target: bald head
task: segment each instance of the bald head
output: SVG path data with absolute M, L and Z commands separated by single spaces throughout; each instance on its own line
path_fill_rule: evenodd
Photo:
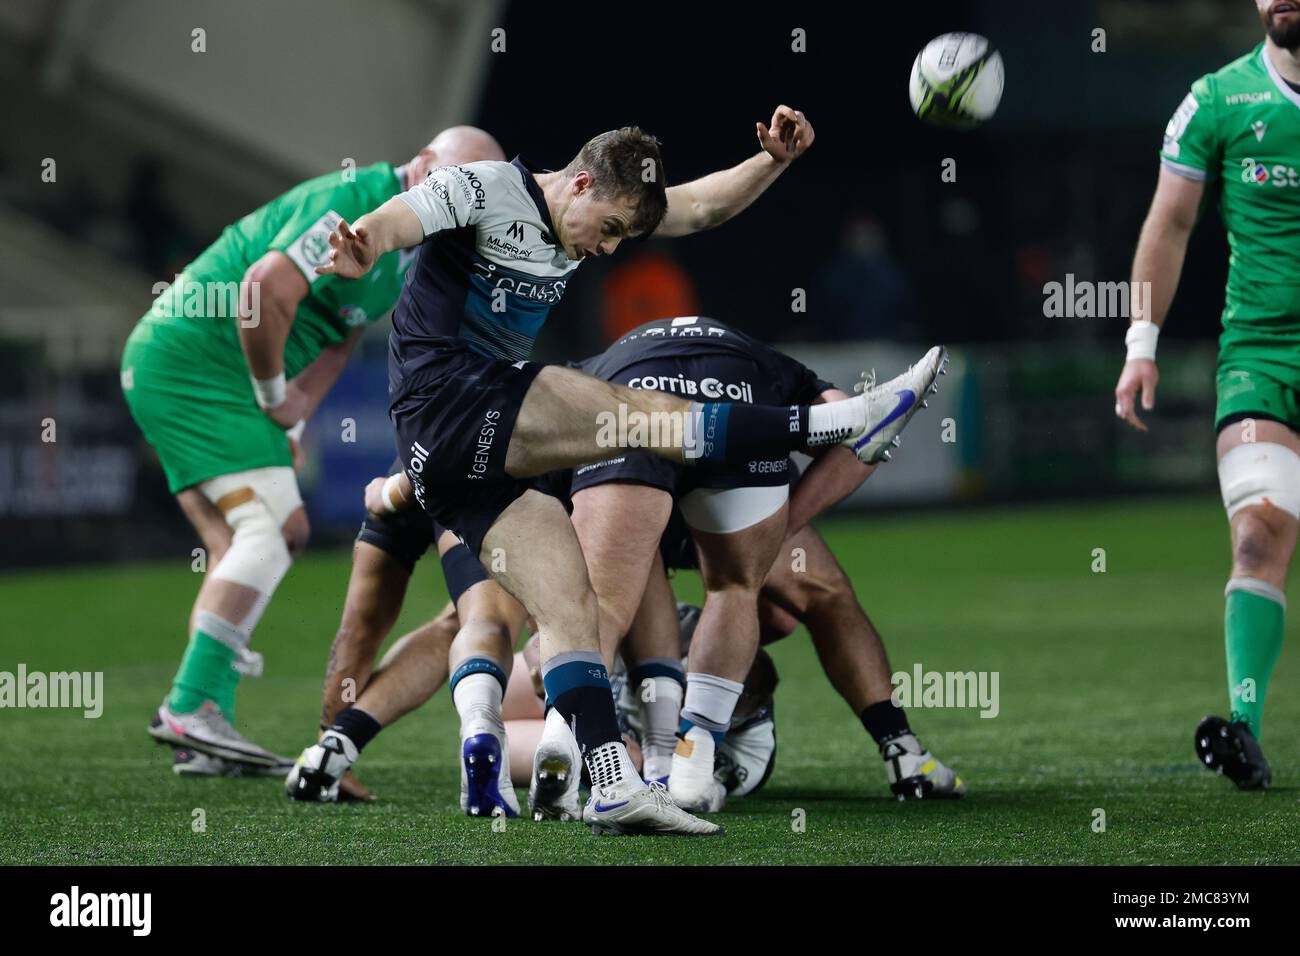
M 422 182 L 432 168 L 445 165 L 459 165 L 472 162 L 490 160 L 504 161 L 506 157 L 502 148 L 495 138 L 485 131 L 474 126 L 462 125 L 444 129 L 412 159 L 408 167 L 410 173 L 408 184 Z

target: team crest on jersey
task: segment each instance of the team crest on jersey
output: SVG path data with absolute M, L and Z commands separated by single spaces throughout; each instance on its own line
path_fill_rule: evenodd
M 350 305 L 340 308 L 339 315 L 344 321 L 347 327 L 354 328 L 365 325 L 368 321 L 368 315 L 364 309 L 358 306 Z
M 330 210 L 308 228 L 285 250 L 285 254 L 301 269 L 310 283 L 320 277 L 315 274 L 315 268 L 327 261 L 330 249 L 328 236 L 336 229 L 341 217 L 336 211 Z
M 1171 158 L 1176 160 L 1179 156 L 1180 148 L 1179 140 L 1197 111 L 1199 106 L 1194 94 L 1189 92 L 1182 101 L 1169 121 L 1164 134 L 1163 152 Z

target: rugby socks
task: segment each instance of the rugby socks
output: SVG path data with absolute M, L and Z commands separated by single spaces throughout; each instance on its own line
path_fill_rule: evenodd
M 177 713 L 191 713 L 199 709 L 207 699 L 212 699 L 229 721 L 234 721 L 235 691 L 241 676 L 234 666 L 236 650 L 197 626 L 191 636 L 168 697 L 168 708 Z
M 1284 636 L 1285 596 L 1280 589 L 1258 579 L 1233 577 L 1226 587 L 1225 636 L 1229 697 L 1233 718 L 1245 721 L 1258 741 L 1261 735 L 1262 714 L 1269 681 L 1280 652 Z
M 452 697 L 461 721 L 462 737 L 479 732 L 486 724 L 500 736 L 505 732 L 501 714 L 503 697 L 508 677 L 503 668 L 493 660 L 479 657 L 467 659 L 458 666 L 450 680 Z
M 692 402 L 688 419 L 691 425 L 685 432 L 683 446 L 687 463 L 740 464 L 756 459 L 777 457 L 806 447 L 809 412 L 808 406 L 760 406 L 737 403 L 698 403 Z
M 866 424 L 866 407 L 861 401 L 843 400 L 808 406 L 769 406 L 738 403 L 690 403 L 692 426 L 683 439 L 686 460 L 718 464 L 736 464 L 758 459 L 776 457 L 783 453 L 834 444 L 862 430 Z
M 642 716 L 642 735 L 643 777 L 648 780 L 665 778 L 670 772 L 672 754 L 676 746 L 676 734 L 683 697 L 685 677 L 683 668 L 679 660 L 672 658 L 648 658 L 629 668 L 629 683 L 639 702 Z
M 358 754 L 382 729 L 382 725 L 370 714 L 352 705 L 340 712 L 328 732 L 347 738 L 355 748 Z
M 894 704 L 892 698 L 866 706 L 859 715 L 860 720 L 877 745 L 881 745 L 888 740 L 903 735 L 912 733 L 909 726 L 904 709 Z
M 716 744 L 721 742 L 729 726 L 736 706 L 744 687 L 743 683 L 702 672 L 688 672 L 686 691 L 679 724 L 679 735 L 684 737 L 693 726 L 709 731 Z
M 548 700 L 572 728 L 584 758 L 588 751 L 611 742 L 621 742 L 608 675 L 601 655 L 595 652 L 569 651 L 554 655 L 541 665 L 544 686 Z

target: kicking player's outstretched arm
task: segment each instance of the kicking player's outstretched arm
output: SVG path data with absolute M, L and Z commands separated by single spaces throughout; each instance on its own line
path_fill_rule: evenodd
M 284 373 L 284 348 L 299 304 L 308 292 L 308 284 L 302 273 L 284 253 L 271 250 L 246 270 L 240 292 L 241 298 L 238 336 L 254 385 L 254 390 L 259 406 L 282 427 L 289 428 L 303 417 L 303 396 L 287 388 Z
M 792 536 L 800 532 L 811 520 L 855 491 L 874 471 L 876 466 L 862 463 L 852 451 L 842 446 L 834 446 L 821 450 L 802 477 L 794 486 L 790 497 L 787 536 Z M 823 392 L 819 401 L 837 401 L 850 397 L 845 393 L 836 389 Z
M 1143 410 L 1154 409 L 1158 375 L 1154 359 L 1157 338 L 1176 291 L 1189 239 L 1204 191 L 1204 181 L 1191 179 L 1162 167 L 1152 205 L 1141 231 L 1133 265 L 1130 292 L 1132 323 L 1127 334 L 1128 356 L 1115 391 L 1115 415 L 1137 430 L 1144 432 L 1148 429 L 1136 413 L 1136 401 L 1140 392 Z
M 756 123 L 756 132 L 763 151 L 736 166 L 666 189 L 668 205 L 666 216 L 653 234 L 660 237 L 684 236 L 720 225 L 744 210 L 770 186 L 792 161 L 806 151 L 814 139 L 814 129 L 802 113 L 783 105 L 775 110 L 769 127 L 760 122 Z
M 419 244 L 430 235 L 440 230 L 458 228 L 477 223 L 483 210 L 482 190 L 460 166 L 444 166 L 433 169 L 425 180 L 362 216 L 351 226 L 343 219 L 329 237 L 331 248 L 328 262 L 315 268 L 317 273 L 355 279 L 365 275 L 382 255 Z

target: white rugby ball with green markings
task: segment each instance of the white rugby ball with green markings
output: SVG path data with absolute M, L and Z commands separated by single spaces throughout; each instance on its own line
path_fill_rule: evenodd
M 928 123 L 944 127 L 973 128 L 989 120 L 997 110 L 1003 91 L 1004 75 L 1002 58 L 985 37 L 972 33 L 946 33 L 930 41 L 916 57 L 911 72 L 909 91 L 912 107 L 917 116 Z

